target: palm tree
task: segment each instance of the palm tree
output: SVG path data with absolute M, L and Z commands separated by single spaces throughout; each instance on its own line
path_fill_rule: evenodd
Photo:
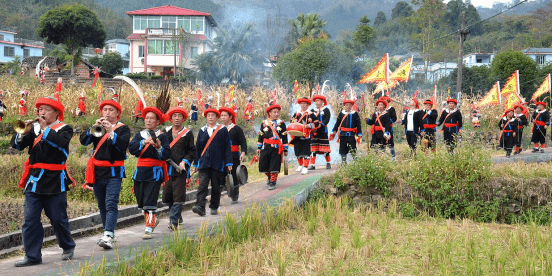
M 305 15 L 301 12 L 296 19 L 289 21 L 291 28 L 287 36 L 287 41 L 289 46 L 289 50 L 293 50 L 300 44 L 300 40 L 304 38 L 316 38 L 325 33 L 324 31 L 324 27 L 327 23 L 326 21 L 319 18 L 318 14 L 309 14 Z
M 247 25 L 230 28 L 223 30 L 215 40 L 215 45 L 216 51 L 213 55 L 215 63 L 218 65 L 218 81 L 227 80 L 232 83 L 243 83 L 248 82 L 248 78 L 253 75 L 263 62 L 259 45 L 260 40 L 258 34 L 255 30 L 253 24 L 247 24 Z

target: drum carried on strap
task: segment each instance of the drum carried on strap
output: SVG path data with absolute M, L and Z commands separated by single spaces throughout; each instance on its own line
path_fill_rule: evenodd
M 305 132 L 305 127 L 303 124 L 297 123 L 292 123 L 287 126 L 287 132 L 292 136 L 298 137 L 302 137 L 305 136 L 306 130 Z

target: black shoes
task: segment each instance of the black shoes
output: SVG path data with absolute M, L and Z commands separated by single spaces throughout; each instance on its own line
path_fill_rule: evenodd
M 269 190 L 274 190 L 275 188 L 276 182 L 270 182 L 268 189 Z
M 15 263 L 15 267 L 25 267 L 30 266 L 37 265 L 42 263 L 42 261 L 33 261 L 29 260 L 25 255 L 24 259 Z
M 213 215 L 218 215 L 218 209 L 211 209 L 210 214 Z
M 326 169 L 331 169 L 331 164 L 329 163 L 326 164 Z
M 69 260 L 73 258 L 74 254 L 74 248 L 70 248 L 72 249 L 65 250 L 63 251 L 61 259 L 64 260 Z
M 532 151 L 533 153 L 538 152 L 539 152 L 539 149 L 538 148 L 534 148 Z
M 204 208 L 201 207 L 197 205 L 196 205 L 192 207 L 192 212 L 198 214 L 200 216 L 205 216 L 206 213 Z
M 308 170 L 315 170 L 315 166 L 314 165 L 310 165 L 308 168 Z

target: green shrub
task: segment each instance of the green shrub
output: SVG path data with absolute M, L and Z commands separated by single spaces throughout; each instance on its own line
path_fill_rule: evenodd
M 451 155 L 445 151 L 441 151 L 430 158 L 420 158 L 420 160 L 413 161 L 408 168 L 409 170 L 403 173 L 409 185 L 416 190 L 418 196 L 414 198 L 414 203 L 419 204 L 431 214 L 447 218 L 464 217 L 468 215 L 468 208 L 473 202 L 479 200 L 478 195 L 474 188 L 474 184 L 485 182 L 490 179 L 490 156 L 484 151 L 469 145 L 464 145 Z
M 141 73 L 130 73 L 126 74 L 126 77 L 133 79 L 146 79 L 147 77 L 143 72 Z
M 343 189 L 348 185 L 355 184 L 365 189 L 371 188 L 375 188 L 385 196 L 390 196 L 389 180 L 386 176 L 390 166 L 390 162 L 387 157 L 386 159 L 371 153 L 357 158 L 346 166 L 340 167 L 335 174 L 335 186 L 338 188 Z

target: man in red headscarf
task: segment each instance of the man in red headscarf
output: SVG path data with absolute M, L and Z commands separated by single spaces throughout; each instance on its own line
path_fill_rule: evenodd
M 129 153 L 138 157 L 137 164 L 133 179 L 134 181 L 134 191 L 139 208 L 143 210 L 145 218 L 145 232 L 142 239 L 151 239 L 153 231 L 159 222 L 158 218 L 156 214 L 158 198 L 161 184 L 169 180 L 167 165 L 166 160 L 170 158 L 171 152 L 167 134 L 157 129 L 158 126 L 166 121 L 166 116 L 158 109 L 154 107 L 147 107 L 143 109 L 145 129 L 136 133 L 129 145 Z
M 41 247 L 43 242 L 44 232 L 41 221 L 41 215 L 43 208 L 53 227 L 59 246 L 63 249 L 62 260 L 68 260 L 73 257 L 75 245 L 71 235 L 67 213 L 67 202 L 66 193 L 74 182 L 68 173 L 66 163 L 68 156 L 70 141 L 73 135 L 72 127 L 63 123 L 64 115 L 64 107 L 62 103 L 51 97 L 46 98 L 39 98 L 36 103 L 39 115 L 37 122 L 28 121 L 25 134 L 15 134 L 11 141 L 11 146 L 20 151 L 28 148 L 29 157 L 24 166 L 24 173 L 18 186 L 24 189 L 25 196 L 25 217 L 22 231 L 25 254 L 24 259 L 14 264 L 18 268 L 42 263 Z
M 80 135 L 80 143 L 85 146 L 93 144 L 94 152 L 93 156 L 88 160 L 85 179 L 85 183 L 82 187 L 93 191 L 97 201 L 104 230 L 103 235 L 98 242 L 99 246 L 105 249 L 112 249 L 114 241 L 114 232 L 118 217 L 118 210 L 119 194 L 121 189 L 122 179 L 126 177 L 125 172 L 124 162 L 131 134 L 129 127 L 119 121 L 122 108 L 119 103 L 112 100 L 103 100 L 100 105 L 101 118 L 96 120 L 96 124 L 101 125 L 105 130 L 104 136 L 96 136 L 92 134 L 90 129 Z

